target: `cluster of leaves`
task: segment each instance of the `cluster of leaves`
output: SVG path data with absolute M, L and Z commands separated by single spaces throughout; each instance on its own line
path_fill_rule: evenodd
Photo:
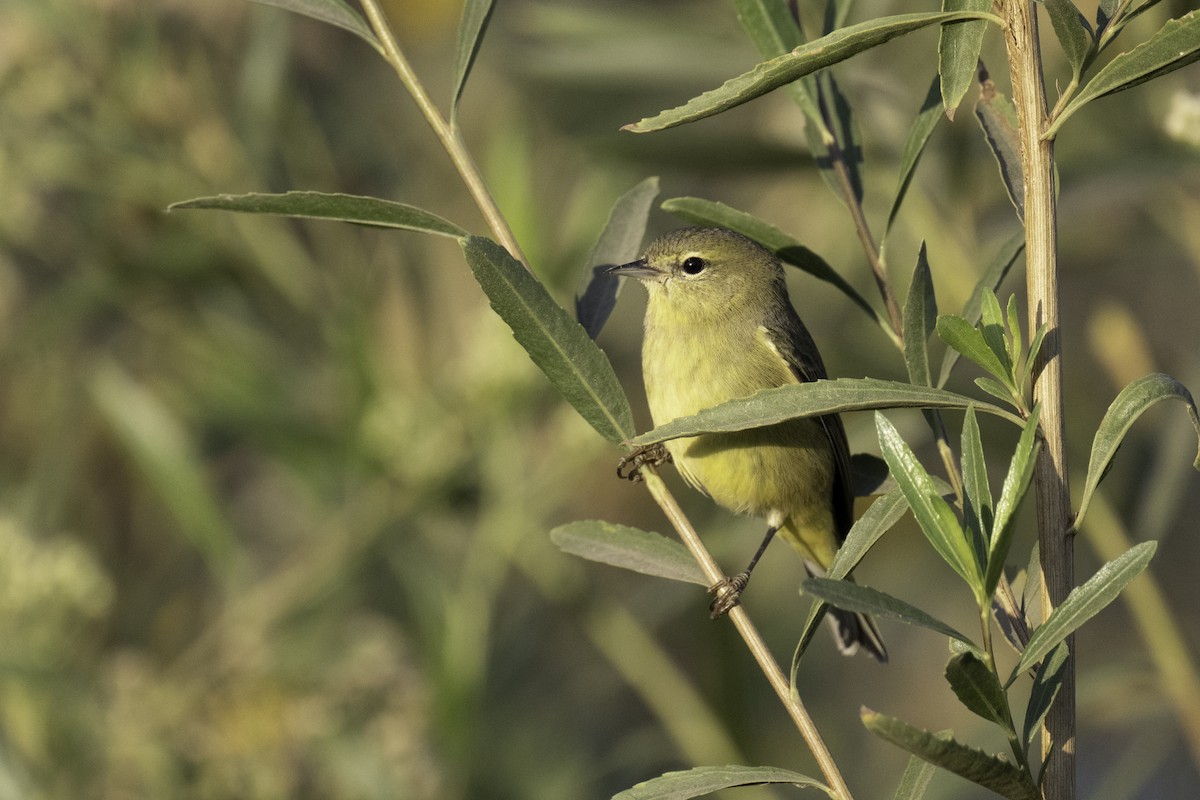
M 1011 745 L 1014 762 L 874 712 L 863 712 L 865 726 L 924 760 L 1013 798 L 1037 797 L 1037 777 L 1027 755 L 1030 743 L 1060 684 L 1069 635 L 1110 601 L 1149 563 L 1154 543 L 1140 544 L 1102 568 L 1035 628 L 1015 606 L 1000 603 L 1006 633 L 1021 657 L 1002 680 L 991 640 L 993 602 L 1008 587 L 1004 574 L 1019 505 L 1028 488 L 1037 447 L 1039 409 L 1028 402 L 1031 377 L 1047 330 L 1033 330 L 1029 347 L 1024 347 L 1015 299 L 1003 310 L 994 292 L 1020 255 L 1019 235 L 1002 247 L 961 315 L 938 315 L 928 257 L 922 246 L 903 311 L 892 289 L 882 246 L 875 248 L 862 209 L 863 183 L 855 153 L 861 152 L 851 109 L 828 67 L 885 42 L 928 26 L 942 26 L 938 74 L 910 133 L 885 231 L 891 229 L 925 145 L 943 113 L 951 117 L 974 80 L 987 22 L 997 22 L 990 0 L 948 0 L 941 12 L 901 14 L 846 26 L 849 2 L 828 2 L 821 37 L 807 41 L 797 20 L 779 2 L 736 0 L 739 19 L 765 59 L 755 68 L 684 104 L 626 127 L 633 132 L 656 131 L 703 119 L 785 86 L 805 117 L 807 137 L 827 182 L 853 215 L 881 292 L 882 314 L 829 265 L 786 233 L 735 208 L 696 198 L 669 199 L 662 208 L 690 222 L 724 226 L 760 241 L 786 262 L 838 287 L 882 329 L 902 354 L 911 382 L 845 378 L 773 389 L 676 420 L 636 437 L 629 403 L 607 358 L 592 341 L 613 305 L 619 285 L 598 268 L 635 257 L 658 186 L 651 178 L 620 198 L 589 263 L 589 275 L 572 315 L 557 303 L 516 252 L 417 207 L 375 198 L 305 192 L 207 197 L 173 205 L 327 219 L 434 233 L 459 241 L 467 263 L 498 314 L 557 390 L 603 437 L 614 444 L 643 445 L 706 432 L 741 430 L 794 418 L 859 410 L 909 407 L 925 409 L 952 483 L 949 491 L 923 467 L 886 417 L 875 416 L 880 447 L 897 487 L 881 497 L 856 524 L 826 577 L 805 582 L 805 591 L 817 599 L 796 653 L 801 655 L 827 603 L 937 630 L 952 643 L 945 678 L 966 708 L 1002 728 Z M 1133 86 L 1200 58 L 1200 14 L 1190 12 L 1083 81 L 1084 72 L 1130 20 L 1154 4 L 1104 1 L 1094 30 L 1068 0 L 1047 0 L 1046 7 L 1073 71 L 1043 136 L 1054 137 L 1064 121 L 1093 99 Z M 969 587 L 979 609 L 981 637 L 978 643 L 935 617 L 883 592 L 842 580 L 908 507 L 933 547 Z M 454 62 L 455 78 L 448 119 L 438 112 L 406 69 L 374 2 L 364 2 L 370 23 L 340 0 L 257 0 L 329 22 L 361 37 L 393 64 L 454 157 L 458 105 L 492 9 L 490 0 L 467 1 Z M 704 582 L 679 545 L 658 535 L 601 522 L 579 522 L 554 530 L 555 541 L 566 551 L 671 579 Z M 1113 404 L 1096 434 L 1079 518 L 1127 429 L 1146 408 L 1166 398 L 1184 402 L 1200 435 L 1200 418 L 1188 390 L 1167 376 L 1151 375 L 1126 388 Z M 706 767 L 667 775 L 621 793 L 621 798 L 690 797 L 733 786 L 781 782 L 833 791 L 815 779 L 774 768 Z M 1023 196 L 1011 108 L 981 74 L 981 98 L 975 110 L 1014 202 Z M 1014 423 L 1021 431 L 998 499 L 991 493 L 976 413 L 987 412 Z M 1003 406 L 943 389 L 961 354 L 988 373 L 975 383 Z M 1024 672 L 1033 674 L 1033 691 L 1019 731 L 1007 691 Z M 964 410 L 960 458 L 949 457 L 943 409 Z M 914 760 L 898 796 L 920 798 L 929 773 Z M 948 346 L 936 385 L 930 369 L 928 343 L 934 331 Z

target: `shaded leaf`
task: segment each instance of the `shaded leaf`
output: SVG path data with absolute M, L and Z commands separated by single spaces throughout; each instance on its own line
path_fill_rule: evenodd
M 928 355 L 928 340 L 935 327 L 937 319 L 937 306 L 925 245 L 922 241 L 903 313 L 904 357 L 910 380 L 913 384 L 928 386 L 932 383 Z
M 892 800 L 923 800 L 929 783 L 936 769 L 934 765 L 914 755 L 909 760 Z
M 774 767 L 755 767 L 730 765 L 697 767 L 690 770 L 666 773 L 656 778 L 638 784 L 613 796 L 611 800 L 686 800 L 729 788 L 769 784 L 789 784 L 804 788 L 818 788 L 833 797 L 834 793 L 822 783 L 805 775 Z
M 587 520 L 573 522 L 554 528 L 550 533 L 551 539 L 563 552 L 593 561 L 620 567 L 644 574 L 708 587 L 708 582 L 696 562 L 682 544 L 659 534 L 604 521 Z
M 943 25 L 940 32 L 938 50 L 941 93 L 946 114 L 949 119 L 953 120 L 957 107 L 971 85 L 976 74 L 987 24 L 986 20 L 974 20 Z M 967 11 L 986 12 L 992 10 L 992 0 L 943 0 L 942 11 Z
M 767 389 L 750 397 L 729 401 L 693 415 L 672 420 L 632 439 L 629 443 L 636 446 L 709 432 L 728 432 L 769 425 L 801 417 L 819 416 L 830 413 L 885 408 L 966 408 L 972 404 L 979 410 L 997 415 L 1021 425 L 1021 419 L 1002 408 L 944 390 L 917 386 L 908 383 L 867 378 L 822 380 Z
M 1136 420 L 1149 408 L 1164 400 L 1176 400 L 1184 402 L 1196 433 L 1200 439 L 1200 419 L 1194 399 L 1188 389 L 1175 379 L 1165 374 L 1155 373 L 1132 382 L 1121 391 L 1105 413 L 1094 438 L 1083 493 L 1074 525 L 1078 527 L 1084 518 L 1096 489 L 1101 481 L 1127 432 Z M 1200 470 L 1200 453 L 1194 463 L 1195 468 Z
M 977 715 L 1006 729 L 1011 727 L 1007 696 L 995 675 L 978 656 L 970 651 L 954 655 L 948 662 L 945 672 L 945 676 L 955 694 L 966 708 Z
M 890 469 L 924 534 L 942 558 L 968 583 L 976 597 L 980 596 L 982 588 L 980 564 L 952 509 L 937 492 L 929 475 L 895 428 L 881 413 L 876 412 L 875 419 L 882 454 L 887 461 Z
M 994 525 L 987 562 L 988 566 L 985 585 L 986 594 L 990 597 L 994 592 L 1001 576 L 1015 527 L 1013 521 L 1017 510 L 1028 489 L 1033 475 L 1038 445 L 1037 433 L 1040 416 L 1040 405 L 1035 405 L 1015 448 L 995 509 Z
M 576 298 L 576 317 L 592 339 L 596 338 L 613 310 L 622 282 L 619 278 L 604 272 L 608 267 L 632 262 L 639 256 L 651 206 L 659 191 L 658 177 L 651 177 L 642 181 L 619 197 L 610 212 L 607 222 L 588 258 L 587 270 Z
M 251 0 L 261 4 L 280 8 L 342 28 L 357 35 L 381 53 L 383 49 L 365 20 L 343 0 Z
M 803 591 L 816 597 L 828 604 L 844 610 L 888 618 L 931 630 L 974 646 L 970 640 L 951 626 L 908 603 L 878 590 L 843 580 L 835 580 L 827 578 L 808 578 L 803 583 Z
M 1039 800 L 1040 794 L 1029 775 L 1009 762 L 958 742 L 951 737 L 938 735 L 910 725 L 897 719 L 863 708 L 860 713 L 864 725 L 876 735 L 940 767 L 1013 800 Z
M 1058 115 L 1043 134 L 1044 139 L 1053 138 L 1063 123 L 1081 108 L 1094 99 L 1130 88 L 1200 60 L 1200 11 L 1194 10 L 1177 19 L 1170 20 L 1149 39 L 1127 52 L 1120 54 L 1098 71 Z
M 993 524 L 993 502 L 979 428 L 973 406 L 967 409 L 962 429 L 961 466 L 964 495 L 964 520 L 979 559 L 985 563 Z
M 911 127 L 902 153 L 897 190 L 888 215 L 884 236 L 885 240 L 897 216 L 925 147 L 942 117 L 940 100 L 939 77 L 935 75 L 918 114 Z
M 1085 64 L 1088 60 L 1093 43 L 1093 36 L 1091 28 L 1086 19 L 1079 11 L 1071 0 L 1043 0 L 1043 4 L 1047 11 L 1052 27 L 1072 69 L 1074 77 L 1078 79 Z
M 815 91 L 824 126 L 806 126 L 804 131 L 809 147 L 822 178 L 835 197 L 849 207 L 848 198 L 844 197 L 844 189 L 837 167 L 838 162 L 844 168 L 854 203 L 860 206 L 865 195 L 861 173 L 863 150 L 861 132 L 848 100 L 838 85 L 831 70 L 823 70 L 810 77 L 808 83 Z
M 455 118 L 464 88 L 480 46 L 493 9 L 493 0 L 466 0 L 458 30 L 454 63 L 454 91 L 451 104 L 451 120 Z
M 938 317 L 936 324 L 937 334 L 947 345 L 1001 380 L 1007 381 L 1009 376 L 1006 368 L 986 341 L 983 332 L 963 318 L 955 315 L 943 315 Z M 1004 397 L 1010 395 L 1006 390 Z
M 551 298 L 545 287 L 501 246 L 487 238 L 470 236 L 460 240 L 467 262 L 498 315 L 508 324 L 517 340 L 567 401 L 605 438 L 615 443 L 627 439 L 633 432 L 632 411 L 608 360 L 579 324 Z
M 1065 599 L 1032 634 L 1009 683 L 1018 675 L 1033 666 L 1083 624 L 1115 599 L 1122 589 L 1146 568 L 1156 549 L 1158 543 L 1149 541 L 1140 543 L 1105 565 L 1085 583 L 1073 589 Z
M 340 221 L 372 226 L 403 229 L 436 234 L 457 238 L 468 234 L 454 224 L 428 211 L 402 203 L 364 196 L 306 191 L 293 191 L 279 194 L 252 193 L 239 195 L 226 194 L 197 198 L 172 204 L 167 211 L 198 209 L 219 210 Z
M 980 96 L 975 105 L 975 115 L 984 133 L 988 145 L 998 165 L 1003 184 L 1016 210 L 1019 219 L 1024 220 L 1024 179 L 1018 134 L 1019 127 L 1015 108 L 1007 97 L 996 88 L 994 83 L 988 78 L 981 76 Z
M 957 13 L 915 13 L 883 17 L 843 28 L 796 48 L 785 54 L 761 63 L 751 70 L 728 81 L 719 88 L 703 93 L 685 104 L 625 126 L 623 130 L 639 133 L 658 131 L 708 117 L 737 106 L 800 78 L 903 35 L 933 24 L 980 18 L 998 21 L 993 15 L 961 12 Z
M 786 5 L 773 0 L 735 0 L 738 20 L 762 57 L 769 58 L 780 56 L 804 44 L 804 35 Z M 826 127 L 816 100 L 803 80 L 787 84 L 786 89 L 805 116 L 807 125 L 816 129 L 823 142 L 833 137 Z
M 1064 680 L 1066 663 L 1069 653 L 1066 642 L 1057 645 L 1041 663 L 1034 678 L 1026 711 L 1021 742 L 1026 749 L 1031 745 L 1034 733 L 1038 729 L 1049 710 Z

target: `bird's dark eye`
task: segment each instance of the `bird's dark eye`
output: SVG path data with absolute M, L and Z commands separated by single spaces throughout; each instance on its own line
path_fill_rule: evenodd
M 699 257 L 693 256 L 686 259 L 682 264 L 682 268 L 685 273 L 691 275 L 695 275 L 703 271 L 706 266 L 705 260 Z

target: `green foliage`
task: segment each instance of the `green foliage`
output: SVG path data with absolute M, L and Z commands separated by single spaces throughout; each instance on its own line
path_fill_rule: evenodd
M 805 788 L 814 788 L 822 790 L 831 797 L 837 797 L 828 788 L 818 781 L 798 773 L 772 767 L 754 767 L 730 765 L 721 767 L 700 767 L 685 771 L 671 772 L 639 784 L 613 796 L 612 800 L 685 800 L 706 795 L 724 789 L 749 786 L 773 784 L 785 784 Z
M 549 537 L 563 552 L 597 562 L 608 564 L 648 575 L 707 586 L 707 581 L 686 549 L 679 543 L 655 533 L 606 522 L 593 520 L 572 522 L 553 529 Z

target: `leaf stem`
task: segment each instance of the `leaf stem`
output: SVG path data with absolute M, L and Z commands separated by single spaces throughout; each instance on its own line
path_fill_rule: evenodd
M 446 120 L 428 94 L 420 80 L 405 57 L 377 0 L 362 0 L 361 5 L 383 49 L 383 55 L 415 102 L 452 161 L 465 185 L 496 239 L 519 261 L 529 270 L 529 265 L 506 219 L 499 208 L 471 155 L 462 140 L 458 127 Z
M 852 800 L 852 795 L 837 765 L 797 693 L 792 693 L 790 684 L 745 610 L 742 606 L 735 606 L 728 615 L 791 717 L 814 757 L 829 788 L 842 800 Z M 701 568 L 710 583 L 715 584 L 725 578 L 724 573 L 709 552 L 660 477 L 653 468 L 647 465 L 641 471 L 647 488 Z

